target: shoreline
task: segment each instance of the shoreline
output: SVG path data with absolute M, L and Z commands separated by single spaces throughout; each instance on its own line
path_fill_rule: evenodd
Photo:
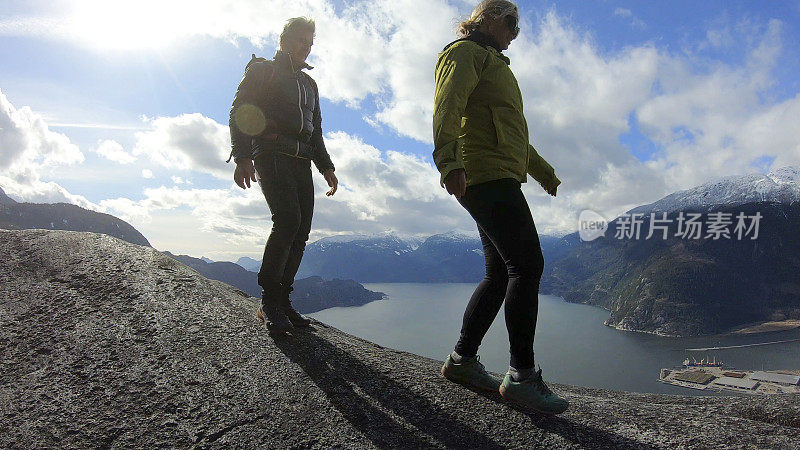
M 800 328 L 800 319 L 787 319 L 789 320 L 777 321 L 768 321 L 748 324 L 739 327 L 725 334 L 734 335 L 746 335 L 764 333 L 784 331 Z
M 711 336 L 752 335 L 788 331 L 800 328 L 800 319 L 789 319 L 781 321 L 771 321 L 757 322 L 741 325 L 729 331 L 715 334 L 707 334 L 696 336 L 687 336 L 667 334 L 649 330 L 640 330 L 628 328 L 623 325 L 616 324 L 616 325 L 609 324 L 607 319 L 604 323 L 605 326 L 621 331 L 646 334 L 669 338 L 681 338 Z

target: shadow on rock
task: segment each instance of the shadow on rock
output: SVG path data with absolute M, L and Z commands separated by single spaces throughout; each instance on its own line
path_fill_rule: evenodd
M 371 367 L 312 332 L 299 332 L 290 338 L 276 339 L 275 344 L 288 358 L 300 365 L 313 382 L 325 393 L 331 403 L 355 428 L 376 445 L 380 447 L 424 448 L 440 446 L 449 447 L 495 449 L 506 448 L 494 440 L 462 423 L 456 418 L 386 375 Z
M 523 408 L 504 401 L 500 395 L 469 389 L 474 392 L 504 407 L 513 409 L 529 417 L 531 425 L 545 432 L 559 436 L 575 444 L 597 448 L 634 449 L 657 449 L 658 447 L 649 445 L 612 433 L 576 422 L 564 417 L 528 411 Z M 571 408 L 576 407 L 572 404 Z

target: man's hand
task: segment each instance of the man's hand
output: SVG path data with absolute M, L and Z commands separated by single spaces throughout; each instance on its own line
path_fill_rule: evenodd
M 331 189 L 325 194 L 328 196 L 334 195 L 338 188 L 338 180 L 332 169 L 329 169 L 324 171 L 323 175 L 328 185 Z
M 251 187 L 250 181 L 257 182 L 256 173 L 252 159 L 240 159 L 237 163 L 234 173 L 234 181 L 240 188 L 245 189 Z
M 444 180 L 446 189 L 449 194 L 454 195 L 458 199 L 465 195 L 466 187 L 466 174 L 464 169 L 456 169 L 449 172 Z

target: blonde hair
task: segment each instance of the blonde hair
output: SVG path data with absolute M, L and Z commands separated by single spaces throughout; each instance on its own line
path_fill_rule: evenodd
M 467 36 L 474 31 L 478 30 L 488 14 L 496 18 L 513 14 L 518 17 L 519 15 L 517 6 L 513 2 L 505 0 L 484 0 L 475 7 L 470 16 L 466 21 L 461 22 L 458 29 L 458 33 L 463 36 Z
M 315 33 L 315 23 L 314 19 L 303 17 L 296 17 L 294 18 L 288 19 L 280 35 L 280 42 L 282 46 L 288 38 L 303 32 L 308 32 Z

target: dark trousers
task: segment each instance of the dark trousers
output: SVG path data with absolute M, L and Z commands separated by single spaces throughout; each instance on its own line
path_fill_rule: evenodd
M 290 289 L 299 268 L 311 227 L 314 203 L 314 188 L 309 160 L 295 157 L 275 152 L 257 156 L 255 163 L 260 186 L 268 204 L 272 217 L 273 226 L 265 247 L 262 263 L 258 276 L 258 282 L 264 291 L 263 300 L 267 301 L 278 298 L 281 289 Z
M 475 356 L 482 340 L 499 311 L 500 306 L 505 302 L 505 316 L 510 344 L 510 365 L 520 371 L 534 366 L 533 346 L 538 310 L 538 289 L 544 265 L 544 261 L 538 236 L 530 210 L 521 190 L 520 183 L 513 179 L 502 179 L 468 187 L 460 202 L 476 222 L 484 250 L 486 266 L 486 275 L 474 292 L 465 311 L 460 338 L 455 348 L 456 352 L 463 356 Z

